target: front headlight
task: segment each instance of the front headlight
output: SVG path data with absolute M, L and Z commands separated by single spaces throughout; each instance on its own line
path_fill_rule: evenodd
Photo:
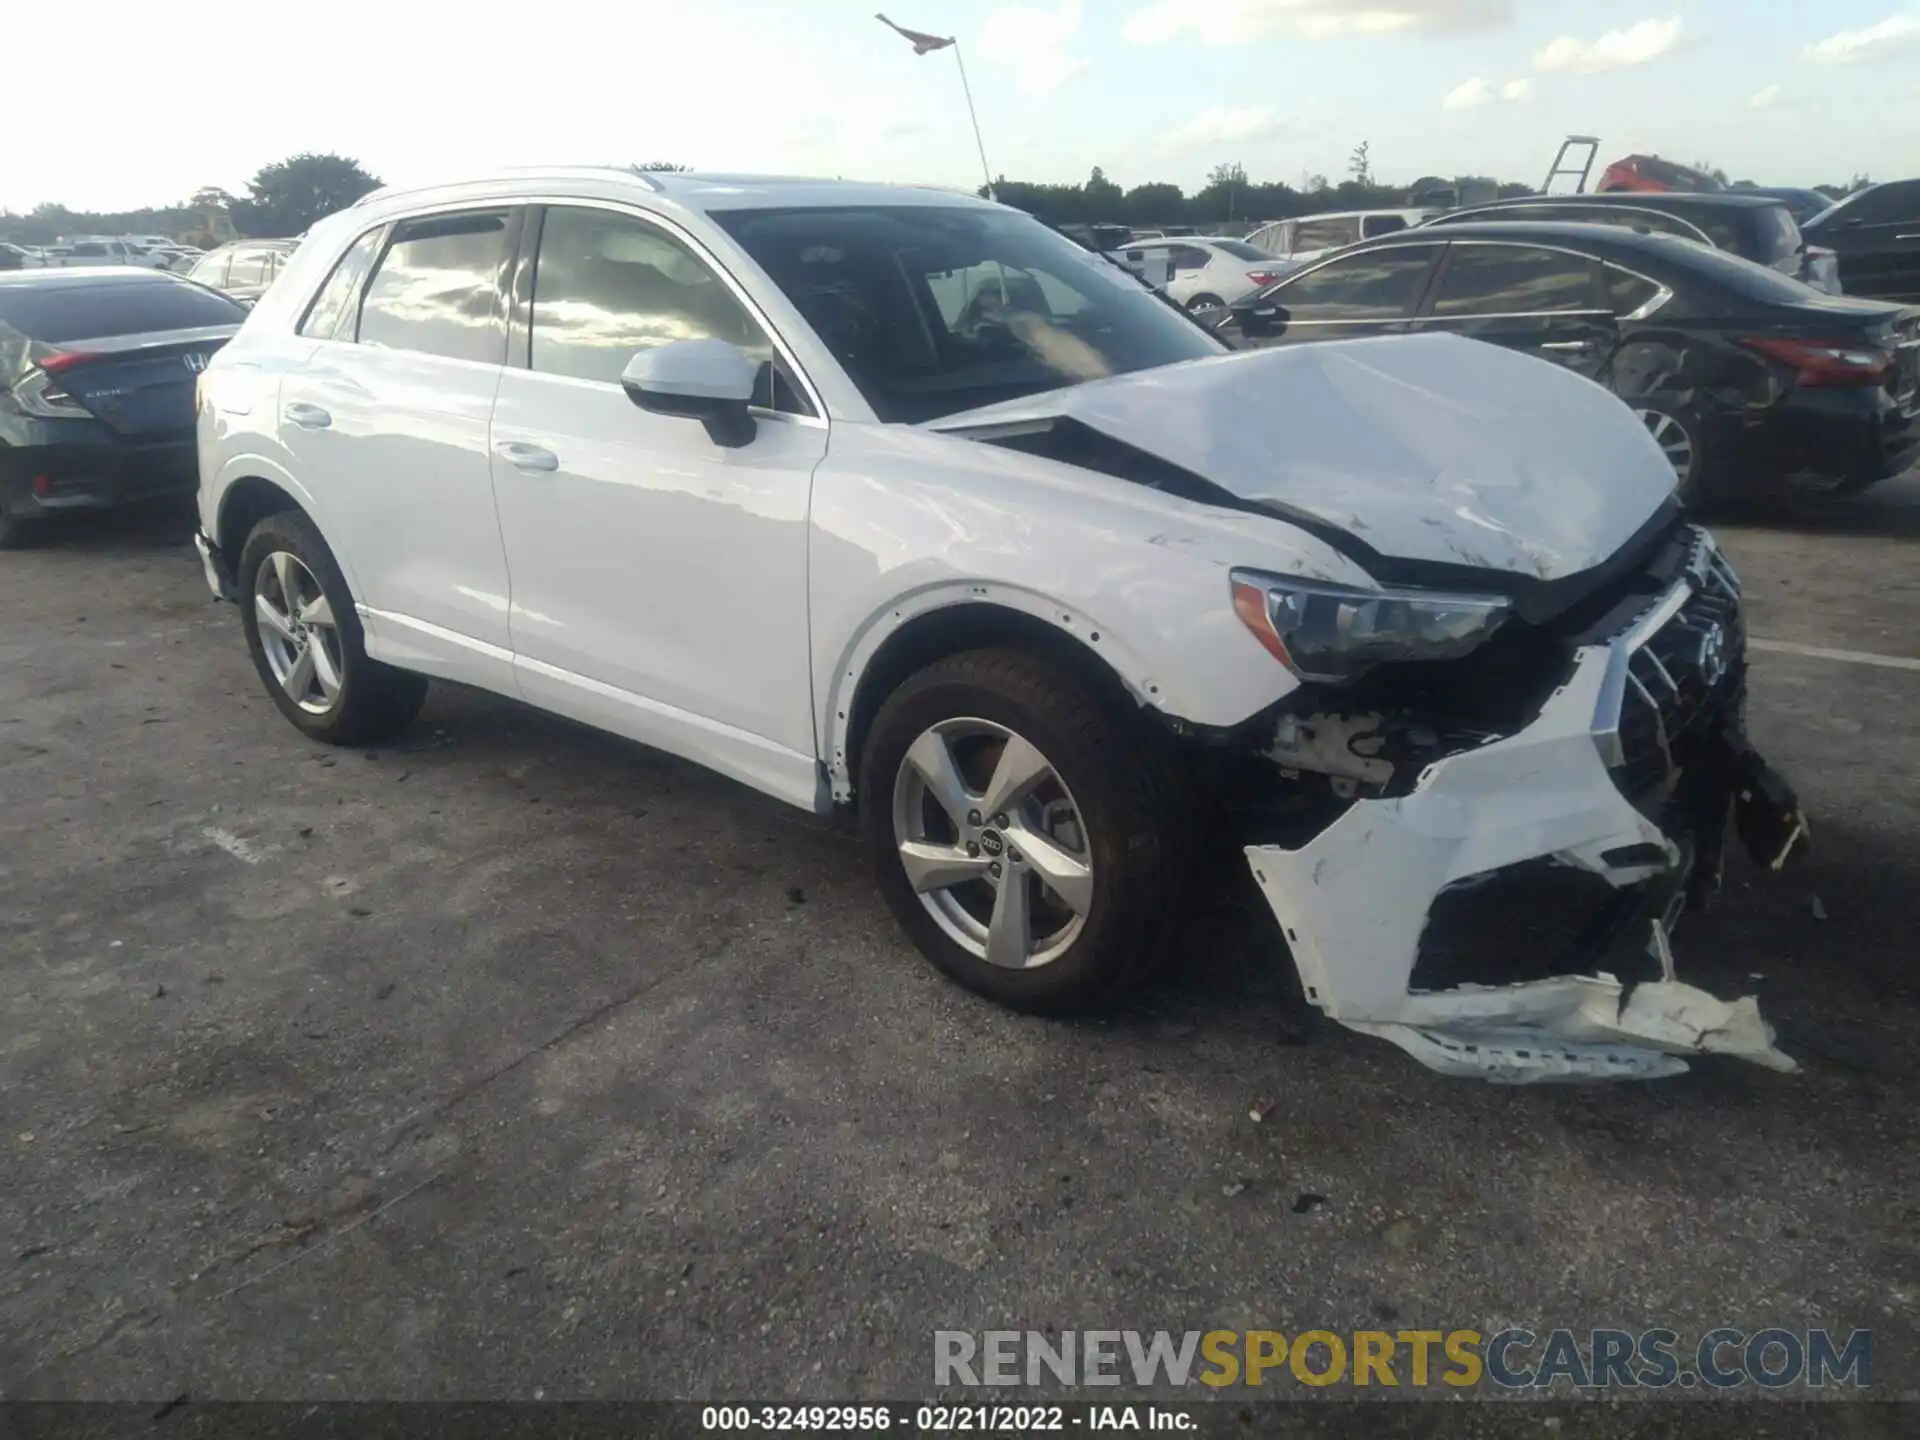
M 1303 680 L 1326 682 L 1346 681 L 1381 663 L 1448 660 L 1465 656 L 1491 636 L 1511 612 L 1505 598 L 1420 591 L 1369 590 L 1235 569 L 1230 575 L 1235 612 L 1266 649 Z

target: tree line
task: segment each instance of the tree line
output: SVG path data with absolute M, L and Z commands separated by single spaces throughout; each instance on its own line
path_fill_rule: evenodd
M 1381 184 L 1372 173 L 1369 144 L 1362 140 L 1348 160 L 1348 177 L 1334 184 L 1320 174 L 1306 175 L 1298 188 L 1281 181 L 1252 181 L 1243 165 L 1233 161 L 1213 166 L 1203 187 L 1190 195 L 1172 182 L 1149 182 L 1122 189 L 1097 165 L 1082 184 L 1043 183 L 995 178 L 993 196 L 1050 224 L 1111 222 L 1145 228 L 1180 224 L 1209 228 L 1224 224 L 1258 222 L 1320 212 L 1399 207 L 1408 203 L 1410 190 L 1441 182 L 1428 176 L 1408 187 Z M 333 154 L 303 153 L 260 168 L 241 197 L 210 186 L 173 205 L 116 212 L 77 211 L 56 203 L 43 203 L 24 216 L 0 210 L 0 239 L 34 246 L 81 234 L 160 234 L 205 247 L 236 238 L 293 236 L 380 186 L 382 182 L 353 159 Z M 1844 184 L 1815 187 L 1837 198 L 1870 183 L 1862 174 Z M 1501 181 L 1496 188 L 1501 198 L 1534 193 L 1533 185 Z M 655 160 L 634 165 L 638 170 L 685 170 L 688 166 Z M 1489 177 L 1458 177 L 1458 182 L 1494 186 Z M 1697 166 L 1725 182 L 1725 173 L 1703 163 Z

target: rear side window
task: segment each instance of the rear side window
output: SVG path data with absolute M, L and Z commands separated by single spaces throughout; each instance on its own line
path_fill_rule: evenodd
M 1603 272 L 1608 310 L 1617 316 L 1626 316 L 1640 309 L 1659 293 L 1660 287 L 1651 281 L 1608 265 Z
M 1436 317 L 1578 311 L 1593 309 L 1592 266 L 1585 257 L 1544 249 L 1512 245 L 1476 245 L 1456 242 L 1431 311 Z
M 226 283 L 231 287 L 265 285 L 269 274 L 269 252 L 259 249 L 244 249 L 233 253 Z
M 1247 243 L 1233 240 L 1215 241 L 1215 248 L 1232 258 L 1252 262 L 1259 262 L 1269 260 L 1271 256 Z
M 1336 321 L 1397 319 L 1410 313 L 1420 295 L 1438 245 L 1407 245 L 1343 257 L 1300 276 L 1297 280 L 1282 285 L 1273 295 L 1295 321 Z
M 455 359 L 498 364 L 505 361 L 505 327 L 499 298 L 502 267 L 506 257 L 507 211 L 488 211 L 438 215 L 399 223 L 368 287 L 361 310 L 358 331 L 359 343 Z
M 1374 238 L 1397 232 L 1408 228 L 1406 217 L 1396 215 L 1364 216 L 1363 223 L 1363 238 Z
M 1354 216 L 1337 219 L 1307 219 L 1297 223 L 1293 248 L 1296 253 L 1343 246 L 1353 243 L 1358 239 L 1358 225 Z
M 297 332 L 308 338 L 351 340 L 362 287 L 384 227 L 377 227 L 359 237 L 342 257 L 312 302 Z
M 0 290 L 0 326 L 12 327 L 30 338 L 52 344 L 106 337 L 240 324 L 247 312 L 226 297 L 156 271 L 152 278 L 118 277 L 80 285 L 11 286 Z

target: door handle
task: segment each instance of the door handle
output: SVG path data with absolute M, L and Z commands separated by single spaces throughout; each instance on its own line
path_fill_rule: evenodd
M 285 417 L 291 423 L 307 429 L 321 429 L 329 427 L 331 423 L 331 415 L 327 410 L 319 406 L 303 402 L 291 402 L 285 408 Z
M 501 442 L 495 446 L 496 453 L 517 469 L 531 473 L 549 473 L 557 471 L 559 464 L 558 457 L 552 452 L 540 446 L 522 442 Z
M 1588 340 L 1579 341 L 1545 342 L 1538 348 L 1551 351 L 1578 351 L 1591 349 L 1596 342 Z

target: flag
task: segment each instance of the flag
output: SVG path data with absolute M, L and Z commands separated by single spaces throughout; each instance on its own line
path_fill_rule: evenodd
M 875 17 L 913 44 L 915 55 L 921 55 L 954 45 L 956 40 L 951 37 L 944 38 L 905 28 L 892 21 L 882 13 Z

